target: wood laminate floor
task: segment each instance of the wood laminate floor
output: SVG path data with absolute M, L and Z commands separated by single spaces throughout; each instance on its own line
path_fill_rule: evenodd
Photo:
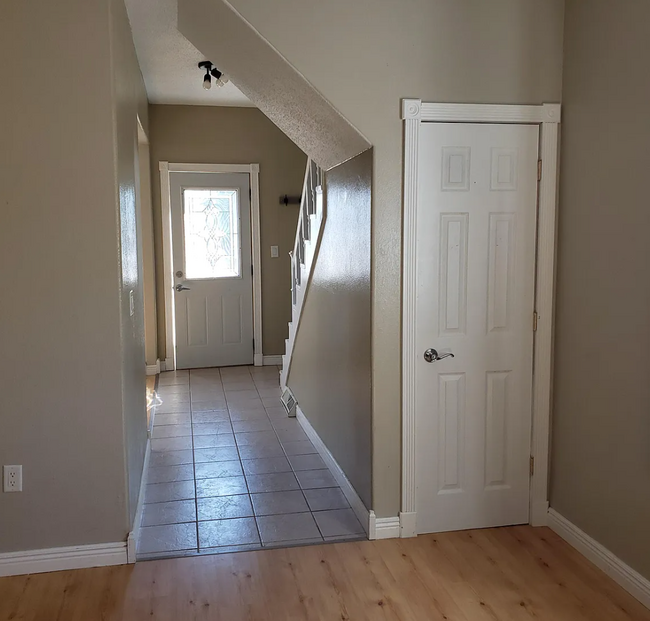
M 650 612 L 547 528 L 517 527 L 422 536 L 416 539 L 355 542 L 142 562 L 135 565 L 70 571 L 0 579 L 0 619 L 40 621 L 183 621 L 187 620 L 260 621 L 318 620 L 349 621 L 382 620 L 447 621 L 650 621 Z

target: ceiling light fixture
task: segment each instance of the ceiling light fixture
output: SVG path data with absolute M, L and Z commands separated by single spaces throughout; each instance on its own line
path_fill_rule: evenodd
M 200 61 L 197 66 L 202 70 L 206 70 L 203 81 L 203 88 L 208 91 L 212 85 L 212 81 L 211 76 L 215 78 L 216 86 L 223 87 L 229 80 L 228 76 L 215 67 L 211 61 Z

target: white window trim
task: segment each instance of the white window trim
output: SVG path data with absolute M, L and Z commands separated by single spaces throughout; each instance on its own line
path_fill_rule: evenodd
M 165 371 L 176 370 L 175 325 L 173 285 L 174 281 L 172 254 L 171 202 L 170 189 L 170 173 L 246 173 L 250 175 L 251 202 L 250 200 L 253 277 L 253 317 L 255 346 L 254 347 L 254 366 L 262 366 L 264 359 L 262 347 L 262 301 L 261 268 L 260 209 L 259 180 L 260 165 L 256 163 L 243 165 L 223 164 L 201 164 L 171 163 L 162 160 L 159 163 L 161 190 L 161 202 L 163 245 L 165 318 L 165 338 L 166 348 Z
M 497 105 L 424 103 L 418 99 L 403 99 L 401 117 L 404 122 L 405 135 L 403 200 L 404 206 L 403 238 L 402 371 L 402 494 L 400 520 L 400 537 L 416 536 L 416 456 L 415 363 L 418 345 L 415 341 L 416 228 L 419 134 L 422 122 L 433 122 L 539 124 L 541 132 L 540 155 L 544 171 L 539 186 L 537 236 L 536 293 L 535 309 L 538 314 L 537 330 L 535 334 L 531 455 L 534 459 L 534 473 L 531 478 L 530 499 L 530 523 L 534 526 L 546 525 L 548 518 L 549 443 L 551 410 L 554 291 L 558 181 L 558 147 L 561 104 L 523 105 Z

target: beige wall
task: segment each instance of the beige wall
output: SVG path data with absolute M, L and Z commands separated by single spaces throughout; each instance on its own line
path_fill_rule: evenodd
M 650 215 L 646 177 L 650 162 L 648 105 L 650 88 L 647 78 L 650 4 L 638 0 L 617 4 L 604 0 L 583 1 L 568 0 L 566 18 L 564 98 L 556 329 L 551 506 L 646 577 L 650 578 L 650 338 L 650 287 L 648 283 Z
M 374 433 L 373 482 L 375 511 L 379 517 L 396 515 L 400 505 L 400 322 L 402 125 L 399 116 L 401 97 L 419 97 L 431 101 L 495 103 L 536 103 L 560 100 L 564 0 L 409 0 L 403 3 L 392 0 L 274 0 L 229 0 L 232 5 L 374 145 L 373 206 L 373 423 Z
M 113 82 L 114 154 L 116 198 L 119 207 L 120 287 L 121 342 L 122 356 L 122 394 L 128 525 L 133 524 L 139 494 L 147 440 L 145 382 L 144 294 L 143 283 L 141 214 L 136 196 L 136 179 L 138 175 L 138 116 L 146 133 L 148 126 L 148 101 L 136 55 L 127 14 L 123 0 L 110 0 L 110 24 Z M 133 291 L 135 312 L 131 317 L 129 294 Z
M 120 305 L 120 236 L 117 183 L 119 176 L 121 191 L 128 191 L 128 160 L 133 158 L 134 138 L 121 128 L 135 94 L 134 84 L 112 79 L 112 51 L 125 45 L 128 26 L 121 9 L 104 0 L 62 0 L 56 3 L 17 2 L 3 8 L 0 26 L 0 56 L 12 59 L 0 68 L 4 94 L 0 101 L 0 260 L 11 283 L 0 300 L 0 464 L 23 464 L 24 492 L 0 495 L 0 552 L 124 540 L 129 529 L 124 436 L 141 402 L 133 393 L 134 378 L 121 376 L 125 338 L 124 304 Z M 114 100 L 125 104 L 116 112 Z
M 288 384 L 294 393 L 302 410 L 341 467 L 367 507 L 371 509 L 371 457 L 372 435 L 371 404 L 371 341 L 370 240 L 372 167 L 372 149 L 329 171 L 326 176 L 326 220 L 310 287 L 304 303 L 301 321 L 296 338 Z
M 165 356 L 165 328 L 163 282 L 161 211 L 160 202 L 159 162 L 231 164 L 260 163 L 260 194 L 263 320 L 263 354 L 268 355 L 284 354 L 284 341 L 288 334 L 288 323 L 291 319 L 290 264 L 288 253 L 293 249 L 299 208 L 294 205 L 286 206 L 278 204 L 280 195 L 301 195 L 307 157 L 274 125 L 258 110 L 251 108 L 151 105 L 150 110 L 150 141 L 156 246 L 159 338 L 158 345 L 160 359 Z M 279 245 L 279 258 L 270 258 L 270 245 Z

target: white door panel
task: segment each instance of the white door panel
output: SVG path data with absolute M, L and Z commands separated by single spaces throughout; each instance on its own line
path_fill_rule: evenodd
M 178 369 L 253 364 L 253 317 L 250 216 L 249 175 L 244 173 L 170 173 L 170 179 L 175 297 L 176 364 Z
M 417 492 L 417 532 L 432 532 L 528 522 L 530 433 L 531 429 L 534 280 L 538 142 L 538 126 L 423 123 L 420 135 L 417 242 L 416 368 Z M 455 355 L 429 363 L 422 356 L 427 347 Z

